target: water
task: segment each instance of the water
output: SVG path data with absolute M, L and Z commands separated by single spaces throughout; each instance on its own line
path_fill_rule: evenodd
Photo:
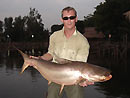
M 45 98 L 45 97 L 47 90 L 47 80 L 44 79 L 38 71 L 33 68 L 30 67 L 26 69 L 22 75 L 18 73 L 21 71 L 21 67 L 23 63 L 23 60 L 21 56 L 17 54 L 13 53 L 9 56 L 8 57 L 6 53 L 0 53 L 0 98 Z M 116 60 L 112 58 L 105 58 L 101 57 L 101 58 L 94 57 L 90 57 L 89 60 L 89 62 L 94 64 L 101 65 L 108 68 L 112 70 L 112 72 L 113 78 L 109 81 L 101 83 L 96 83 L 87 87 L 85 87 L 85 91 L 84 92 L 85 98 L 130 98 L 129 81 L 129 69 L 128 65 L 129 63 L 127 59 L 126 58 L 118 60 Z

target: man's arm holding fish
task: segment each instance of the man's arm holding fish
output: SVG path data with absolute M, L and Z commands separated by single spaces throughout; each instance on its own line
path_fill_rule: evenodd
M 84 41 L 84 40 L 88 40 L 86 39 L 82 40 L 83 42 L 83 43 L 77 53 L 76 60 L 77 61 L 87 62 L 87 57 L 88 59 L 90 45 L 89 45 L 88 41 Z M 42 55 L 43 56 L 36 57 L 36 58 L 45 60 L 49 61 L 52 60 L 54 55 L 56 56 L 53 51 L 54 49 L 53 50 L 54 43 L 50 38 L 50 43 L 49 47 L 48 52 Z M 84 87 L 90 85 L 95 84 L 93 82 L 89 82 L 87 79 L 85 80 L 84 81 L 79 83 L 79 85 Z M 33 55 L 32 58 L 35 58 Z M 60 58 L 64 60 L 63 61 L 65 60 L 62 58 Z M 68 64 L 70 61 L 69 59 Z
M 49 53 L 47 53 L 42 56 L 40 56 L 40 58 L 45 60 L 49 61 L 53 59 L 52 55 Z
M 30 56 L 30 58 L 42 59 L 45 60 L 49 61 L 53 59 L 52 55 L 49 53 L 45 53 L 44 55 L 36 57 L 37 56 Z M 80 83 L 79 84 L 79 85 L 84 87 L 90 85 L 95 84 L 93 82 L 89 82 L 86 78 L 86 80 Z
M 79 83 L 79 85 L 85 87 L 89 85 L 93 85 L 94 83 L 95 82 L 91 82 L 86 79 L 84 81 Z M 81 78 L 82 78 L 82 77 L 81 76 Z
M 87 60 L 88 58 L 90 45 L 89 45 L 88 41 L 84 41 L 81 43 L 83 43 L 80 48 L 78 52 L 76 57 L 77 61 L 87 62 Z M 83 80 L 85 81 L 79 83 L 79 85 L 84 87 L 89 85 L 93 85 L 94 83 L 95 82 L 91 82 L 86 79 L 87 80 Z M 86 38 L 85 40 L 87 40 Z M 87 50 L 87 51 L 86 52 L 86 50 Z M 82 78 L 82 77 L 81 76 L 81 78 Z
M 44 55 L 36 57 L 37 56 L 30 56 L 30 58 L 42 59 L 45 60 L 49 61 L 53 59 L 52 55 L 48 53 L 45 53 Z

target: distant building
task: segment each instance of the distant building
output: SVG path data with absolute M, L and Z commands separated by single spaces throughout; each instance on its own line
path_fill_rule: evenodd
M 95 28 L 96 27 L 86 27 L 85 29 L 85 33 L 83 34 L 86 38 L 93 39 L 93 38 L 100 39 L 104 38 L 106 36 L 101 32 L 97 32 Z

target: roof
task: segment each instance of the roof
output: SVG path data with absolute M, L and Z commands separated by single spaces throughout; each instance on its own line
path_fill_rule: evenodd
M 106 36 L 101 32 L 97 32 L 95 28 L 96 27 L 86 27 L 85 29 L 85 33 L 83 35 L 87 38 L 104 38 Z

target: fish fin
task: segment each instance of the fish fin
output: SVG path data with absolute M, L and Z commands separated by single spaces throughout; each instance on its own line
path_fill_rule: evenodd
M 20 50 L 16 48 L 18 51 L 23 57 L 24 61 L 30 57 L 28 55 L 24 53 Z
M 77 85 L 78 84 L 86 80 L 86 79 L 81 76 L 80 78 L 79 76 L 79 78 L 76 82 L 75 84 Z
M 25 63 L 24 63 L 22 67 L 22 71 L 19 73 L 22 74 L 23 73 L 25 69 L 30 65 Z
M 24 63 L 22 67 L 22 71 L 20 73 L 21 75 L 24 71 L 29 65 L 26 61 L 29 59 L 30 59 L 28 55 L 22 52 L 22 51 L 15 47 L 22 56 L 24 60 Z
M 51 81 L 48 81 L 48 85 L 52 84 L 51 83 Z
M 61 87 L 59 94 L 60 95 L 64 87 L 64 84 L 62 84 Z

